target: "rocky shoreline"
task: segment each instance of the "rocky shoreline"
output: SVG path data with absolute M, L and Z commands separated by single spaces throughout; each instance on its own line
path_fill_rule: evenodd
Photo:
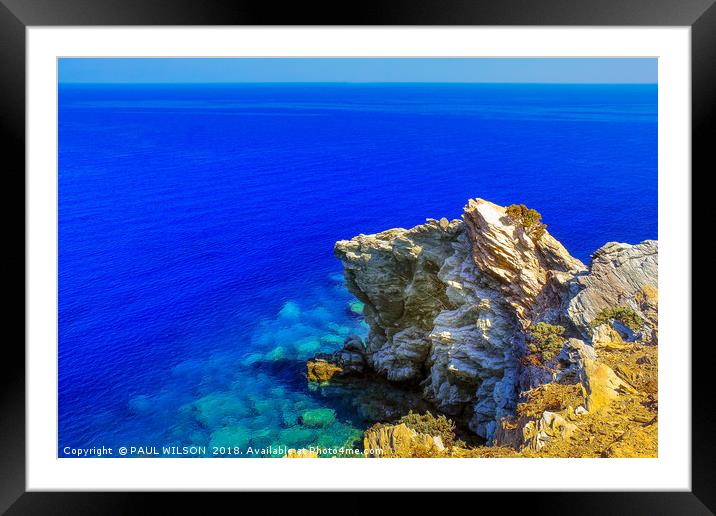
M 371 330 L 366 340 L 350 336 L 340 351 L 307 361 L 307 378 L 317 386 L 374 375 L 414 392 L 438 412 L 417 424 L 414 414 L 406 414 L 368 430 L 364 437 L 365 449 L 382 449 L 389 456 L 656 456 L 657 415 L 656 366 L 658 338 L 657 297 L 658 243 L 652 240 L 633 245 L 610 242 L 595 252 L 588 267 L 574 257 L 548 233 L 538 213 L 523 206 L 502 207 L 480 198 L 467 203 L 461 220 L 431 219 L 411 229 L 393 229 L 373 235 L 362 235 L 335 243 L 335 256 L 342 261 L 347 288 L 364 305 L 363 314 Z M 445 445 L 453 440 L 443 423 L 439 435 L 422 433 L 440 418 L 465 423 L 473 434 L 485 440 L 487 446 Z M 621 452 L 608 452 L 618 442 Z

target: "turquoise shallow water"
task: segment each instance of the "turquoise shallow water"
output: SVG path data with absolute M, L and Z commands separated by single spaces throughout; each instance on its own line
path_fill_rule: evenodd
M 207 360 L 189 360 L 178 363 L 172 370 L 177 382 L 176 388 L 166 389 L 171 411 L 175 408 L 177 389 L 186 384 L 198 386 L 187 401 L 178 408 L 178 418 L 170 438 L 178 446 L 186 445 L 188 435 L 192 444 L 208 443 L 207 454 L 234 454 L 236 448 L 251 456 L 273 455 L 271 451 L 264 453 L 260 450 L 269 447 L 296 447 L 313 446 L 336 448 L 343 446 L 360 447 L 362 438 L 361 429 L 368 423 L 338 399 L 324 400 L 319 389 L 312 389 L 304 377 L 305 361 L 319 352 L 330 352 L 340 347 L 347 335 L 367 335 L 367 327 L 353 311 L 356 307 L 342 285 L 341 276 L 333 275 L 321 291 L 315 293 L 315 303 L 310 302 L 312 296 L 305 296 L 303 303 L 287 301 L 275 317 L 260 322 L 251 337 L 250 353 L 217 352 Z M 155 411 L 156 401 L 151 396 L 139 395 L 129 400 L 130 407 L 140 414 Z
M 137 389 L 125 394 L 123 406 L 85 414 L 86 424 L 99 426 L 105 430 L 84 446 L 137 446 L 136 456 L 175 456 L 180 455 L 229 457 L 239 455 L 253 457 L 283 456 L 288 448 L 315 446 L 323 448 L 362 448 L 362 431 L 371 421 L 359 414 L 342 395 L 329 396 L 324 389 L 308 384 L 305 378 L 305 361 L 320 352 L 331 352 L 339 348 L 348 335 L 367 336 L 367 326 L 357 312 L 361 306 L 344 288 L 342 274 L 331 274 L 311 292 L 303 292 L 300 301 L 287 300 L 274 316 L 259 321 L 247 336 L 247 342 L 208 351 L 198 351 L 176 361 L 162 375 L 160 389 Z
M 340 265 L 332 253 L 334 241 L 393 227 L 410 227 L 430 217 L 458 217 L 467 198 L 479 196 L 501 204 L 522 202 L 541 211 L 551 233 L 582 261 L 607 241 L 637 242 L 657 236 L 657 159 L 656 86 L 402 84 L 398 85 L 289 85 L 59 86 L 59 455 L 67 455 L 64 447 L 177 446 L 339 446 L 354 439 L 380 413 L 360 386 L 351 392 L 309 388 L 304 378 L 305 360 L 316 351 L 334 351 L 347 334 L 366 334 L 361 317 L 350 310 L 351 297 L 342 286 Z M 309 413 L 310 424 L 301 424 L 304 413 L 315 408 L 334 412 Z

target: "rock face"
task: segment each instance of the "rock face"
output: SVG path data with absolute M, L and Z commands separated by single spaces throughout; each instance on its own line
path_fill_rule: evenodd
M 536 239 L 508 217 L 504 208 L 481 199 L 468 201 L 463 215 L 472 247 L 472 255 L 479 270 L 495 278 L 505 298 L 515 309 L 520 319 L 526 322 L 538 318 L 547 308 L 554 307 L 559 297 L 559 293 L 564 291 L 567 283 L 576 273 L 586 271 L 586 267 L 578 260 L 570 255 L 562 245 L 548 233 Z
M 540 417 L 535 419 L 523 418 L 514 423 L 504 419 L 497 433 L 495 440 L 500 446 L 508 446 L 522 451 L 527 450 L 539 451 L 548 443 L 555 440 L 569 440 L 578 428 L 559 414 L 548 411 L 544 411 Z
M 369 360 L 374 369 L 394 381 L 420 380 L 423 376 L 423 367 L 430 351 L 429 335 L 436 315 L 449 305 L 445 284 L 436 277 L 444 261 L 454 253 L 453 245 L 463 230 L 461 221 L 454 221 L 444 230 L 435 220 L 409 230 L 395 229 L 373 235 L 361 235 L 349 241 L 339 241 L 335 247 L 335 254 L 342 261 L 348 288 L 364 305 L 364 315 L 371 329 L 367 344 Z
M 514 409 L 517 357 L 513 352 L 515 335 L 519 325 L 513 310 L 499 291 L 493 279 L 479 272 L 472 258 L 471 246 L 462 221 L 430 221 L 409 230 L 396 229 L 373 235 L 363 235 L 335 244 L 335 254 L 342 261 L 348 289 L 365 304 L 364 314 L 370 328 L 366 352 L 367 361 L 375 371 L 393 381 L 409 381 L 421 385 L 425 397 L 436 404 L 444 413 L 472 418 L 471 426 L 479 434 L 487 438 L 497 417 Z
M 631 394 L 636 394 L 636 390 L 627 382 L 621 379 L 608 365 L 591 360 L 587 360 L 585 364 L 585 383 L 589 392 L 586 402 L 586 409 L 591 412 L 596 412 L 604 408 L 613 400 L 617 398 L 620 392 L 625 392 Z
M 514 414 L 519 393 L 551 381 L 570 383 L 583 382 L 588 361 L 594 361 L 590 322 L 602 308 L 626 303 L 656 327 L 656 242 L 648 241 L 638 245 L 608 244 L 595 253 L 589 270 L 547 232 L 537 238 L 507 216 L 504 207 L 479 199 L 468 202 L 462 220 L 432 219 L 411 229 L 393 229 L 373 235 L 362 235 L 336 243 L 334 251 L 343 264 L 347 288 L 364 304 L 363 313 L 370 330 L 364 349 L 343 349 L 357 354 L 360 365 L 394 382 L 404 382 L 420 389 L 424 398 L 447 414 L 469 422 L 470 429 L 491 442 L 501 419 Z M 526 329 L 538 320 L 567 326 L 568 341 L 561 354 L 545 366 L 524 364 Z M 569 434 L 570 425 L 550 417 L 534 421 L 534 438 L 529 445 L 535 449 L 549 436 Z
M 626 306 L 635 311 L 646 323 L 651 333 L 658 325 L 657 309 L 658 241 L 648 240 L 636 245 L 631 245 L 612 242 L 608 243 L 593 254 L 589 273 L 578 276 L 571 286 L 572 294 L 566 308 L 566 313 L 571 321 L 584 338 L 589 338 L 592 331 L 590 324 L 602 309 L 618 306 Z
M 307 379 L 312 382 L 326 383 L 335 378 L 363 374 L 365 367 L 365 351 L 363 342 L 361 338 L 352 334 L 346 338 L 342 349 L 330 354 L 323 353 L 319 354 L 312 360 L 307 360 Z
M 567 421 L 560 415 L 546 410 L 538 421 L 528 423 L 524 429 L 524 435 L 528 448 L 535 450 L 539 450 L 548 442 L 555 439 L 570 439 L 574 433 L 576 429 L 575 425 Z
M 312 382 L 326 382 L 330 381 L 332 377 L 343 372 L 343 369 L 323 359 L 316 359 L 307 361 L 307 379 Z
M 394 458 L 427 457 L 438 455 L 446 449 L 440 436 L 419 433 L 402 423 L 397 425 L 389 425 L 371 429 L 364 435 L 364 447 L 366 456 L 373 458 Z

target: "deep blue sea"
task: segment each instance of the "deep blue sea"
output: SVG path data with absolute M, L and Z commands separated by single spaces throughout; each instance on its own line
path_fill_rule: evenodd
M 636 242 L 657 237 L 657 89 L 656 85 L 254 84 L 240 85 L 59 85 L 59 456 L 65 456 L 64 447 L 194 445 L 211 446 L 337 446 L 357 440 L 368 422 L 338 401 L 310 388 L 303 377 L 306 357 L 338 348 L 346 335 L 368 331 L 342 284 L 341 267 L 332 252 L 334 241 L 399 226 L 410 227 L 430 217 L 458 218 L 467 199 L 479 196 L 500 204 L 523 203 L 540 211 L 552 234 L 584 262 L 607 241 Z M 305 410 L 332 409 L 322 426 L 301 424 Z

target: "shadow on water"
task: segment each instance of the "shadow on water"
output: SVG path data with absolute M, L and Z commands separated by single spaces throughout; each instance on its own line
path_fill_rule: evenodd
M 436 416 L 442 414 L 440 410 L 421 396 L 421 390 L 417 384 L 395 384 L 375 375 L 347 377 L 323 385 L 307 381 L 305 361 L 284 361 L 259 364 L 259 369 L 273 376 L 285 386 L 298 393 L 308 396 L 318 404 L 335 412 L 337 420 L 363 431 L 376 423 L 391 423 L 396 422 L 410 411 L 421 414 L 429 411 Z M 447 416 L 455 422 L 457 437 L 470 445 L 482 445 L 486 442 L 467 428 L 467 418 Z M 362 438 L 356 447 L 362 448 Z

